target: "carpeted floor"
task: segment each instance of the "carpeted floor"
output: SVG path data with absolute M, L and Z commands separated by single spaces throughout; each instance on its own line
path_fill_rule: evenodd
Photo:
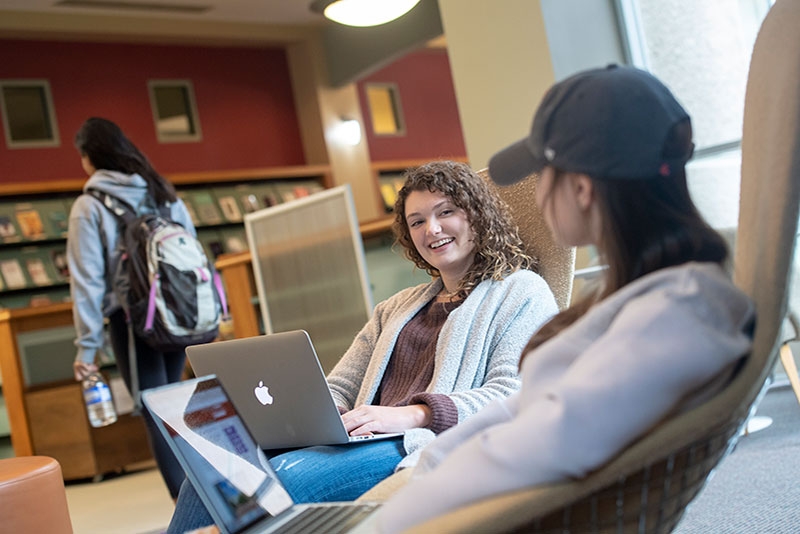
M 735 449 L 718 467 L 712 478 L 698 497 L 690 506 L 674 533 L 679 534 L 739 534 L 762 533 L 800 533 L 800 407 L 790 387 L 777 387 L 767 392 L 758 408 L 757 415 L 772 417 L 773 423 L 763 430 L 741 437 Z

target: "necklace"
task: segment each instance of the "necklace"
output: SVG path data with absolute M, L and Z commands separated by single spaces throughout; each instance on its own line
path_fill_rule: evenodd
M 459 294 L 460 290 L 451 291 L 447 291 L 446 287 L 443 286 L 442 290 L 440 291 L 439 295 L 443 300 L 446 299 L 449 301 L 451 300 Z

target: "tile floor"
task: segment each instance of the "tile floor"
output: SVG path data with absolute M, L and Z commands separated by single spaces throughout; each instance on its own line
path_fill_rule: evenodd
M 110 476 L 98 482 L 67 483 L 66 489 L 68 503 L 74 534 L 157 534 L 165 531 L 173 512 L 173 503 L 157 469 L 149 464 L 121 475 Z

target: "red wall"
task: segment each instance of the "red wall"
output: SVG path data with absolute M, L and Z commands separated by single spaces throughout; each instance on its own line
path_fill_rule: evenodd
M 73 142 L 74 133 L 88 116 L 100 116 L 116 121 L 161 173 L 171 173 L 305 164 L 286 57 L 283 49 L 167 46 L 124 44 L 0 40 L 0 79 L 19 78 L 47 79 L 50 84 L 61 142 L 59 147 L 8 149 L 4 141 L 0 143 L 0 183 L 9 183 L 80 178 L 84 176 Z M 189 79 L 193 84 L 202 135 L 200 142 L 162 144 L 157 141 L 147 85 L 148 79 Z
M 455 96 L 449 61 L 446 51 L 442 49 L 425 49 L 406 56 L 358 82 L 359 97 L 366 128 L 371 161 L 458 157 L 466 158 L 466 151 Z M 394 83 L 398 87 L 401 108 L 405 119 L 406 136 L 375 136 L 371 129 L 371 120 L 364 86 L 368 83 Z

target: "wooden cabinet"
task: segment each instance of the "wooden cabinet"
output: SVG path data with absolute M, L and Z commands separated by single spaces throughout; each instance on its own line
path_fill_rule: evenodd
M 65 480 L 91 477 L 122 469 L 127 465 L 151 458 L 143 421 L 139 417 L 123 414 L 114 424 L 98 429 L 90 427 L 84 405 L 80 385 L 69 378 L 44 385 L 27 385 L 24 356 L 18 343 L 19 337 L 31 332 L 44 332 L 54 328 L 72 325 L 72 308 L 68 302 L 34 308 L 0 310 L 0 371 L 3 377 L 3 393 L 10 423 L 12 444 L 16 456 L 35 455 L 51 456 L 60 462 Z
M 128 465 L 150 459 L 151 455 L 142 418 L 126 414 L 120 415 L 116 423 L 100 428 L 92 428 L 86 415 L 80 384 L 72 383 L 31 392 L 25 394 L 26 408 L 34 454 L 54 457 L 61 463 L 64 480 L 87 478 L 119 470 Z

